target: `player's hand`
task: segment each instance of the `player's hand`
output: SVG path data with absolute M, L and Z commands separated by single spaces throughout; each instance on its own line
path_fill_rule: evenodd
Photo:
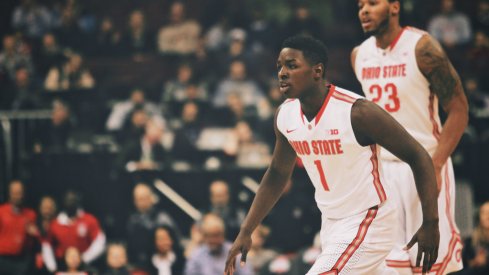
M 418 243 L 418 251 L 416 261 L 416 267 L 419 267 L 423 257 L 422 273 L 424 274 L 430 271 L 432 266 L 436 261 L 438 256 L 438 252 L 440 235 L 438 225 L 438 220 L 430 222 L 424 222 L 420 228 L 413 237 L 410 242 L 406 245 L 405 250 L 409 249 L 416 243 Z
M 232 275 L 236 268 L 235 266 L 236 262 L 236 258 L 241 252 L 241 258 L 240 263 L 242 267 L 246 262 L 247 254 L 251 247 L 252 242 L 250 235 L 243 234 L 240 232 L 234 242 L 232 247 L 229 251 L 225 266 L 224 275 Z

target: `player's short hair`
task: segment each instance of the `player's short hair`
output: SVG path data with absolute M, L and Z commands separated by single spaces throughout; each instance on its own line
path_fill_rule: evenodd
M 282 48 L 290 48 L 302 51 L 305 59 L 311 64 L 315 65 L 321 62 L 324 66 L 323 77 L 325 77 L 325 70 L 327 66 L 328 60 L 327 48 L 321 41 L 310 36 L 301 35 L 298 35 L 287 38 L 282 44 Z

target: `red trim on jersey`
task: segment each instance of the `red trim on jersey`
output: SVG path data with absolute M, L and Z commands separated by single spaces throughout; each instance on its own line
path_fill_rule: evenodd
M 356 235 L 352 242 L 349 245 L 331 269 L 331 270 L 319 275 L 334 274 L 336 273 L 330 273 L 335 270 L 338 274 L 342 270 L 348 261 L 359 247 L 365 238 L 369 227 L 375 218 L 378 211 L 378 206 L 374 206 L 368 210 L 366 216 L 360 225 Z
M 336 270 L 329 270 L 331 271 L 324 272 L 318 275 L 338 275 L 338 271 Z
M 344 101 L 353 104 L 356 100 L 356 99 L 348 95 L 347 95 L 335 90 L 335 93 L 333 95 L 334 98 L 338 100 Z
M 403 33 L 405 29 L 406 28 L 402 28 L 400 33 L 398 35 L 391 43 L 389 46 L 390 50 L 392 50 L 396 45 Z
M 435 97 L 434 93 L 430 93 L 429 100 L 429 113 L 431 124 L 432 122 L 433 129 L 432 133 L 436 140 L 439 141 L 440 137 L 440 133 L 439 129 L 438 124 L 435 119 L 434 114 L 434 101 Z
M 372 163 L 372 174 L 374 179 L 373 180 L 374 186 L 376 190 L 380 200 L 380 202 L 384 202 L 387 199 L 386 194 L 381 182 L 380 183 L 380 178 L 378 160 L 377 154 L 376 145 L 370 145 L 371 151 L 372 151 L 372 155 L 370 159 Z
M 315 125 L 317 125 L 322 116 L 331 97 L 335 91 L 335 86 L 331 84 L 327 95 L 325 99 L 321 108 L 315 118 Z
M 411 262 L 408 260 L 386 260 L 386 265 L 390 267 L 399 268 L 411 268 Z

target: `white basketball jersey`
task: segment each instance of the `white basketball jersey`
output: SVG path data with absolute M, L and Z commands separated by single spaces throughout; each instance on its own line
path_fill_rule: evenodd
M 281 105 L 277 118 L 277 126 L 279 130 L 287 139 L 302 162 L 315 188 L 315 199 L 319 208 L 324 216 L 330 218 L 343 218 L 366 210 L 381 203 L 386 200 L 386 193 L 382 184 L 382 176 L 378 162 L 378 151 L 376 145 L 368 146 L 362 146 L 357 143 L 351 124 L 351 109 L 354 102 L 361 97 L 349 91 L 331 85 L 327 96 L 319 112 L 311 122 L 303 115 L 299 99 L 289 99 Z
M 367 98 L 377 104 L 388 112 L 431 154 L 436 150 L 441 129 L 441 125 L 438 113 L 438 99 L 430 90 L 428 81 L 418 68 L 415 53 L 416 44 L 426 32 L 410 27 L 405 27 L 399 36 L 387 49 L 383 50 L 376 45 L 376 39 L 373 35 L 359 46 L 355 62 L 355 73 Z M 382 150 L 382 159 L 397 160 L 395 156 L 386 150 Z

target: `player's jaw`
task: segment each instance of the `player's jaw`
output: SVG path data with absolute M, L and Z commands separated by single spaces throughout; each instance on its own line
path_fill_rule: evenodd
M 368 2 L 362 3 L 367 1 L 359 0 L 359 8 L 358 15 L 363 31 L 366 36 L 376 35 L 385 31 L 388 27 L 390 18 L 389 13 L 389 6 L 387 1 L 376 1 L 372 4 Z

